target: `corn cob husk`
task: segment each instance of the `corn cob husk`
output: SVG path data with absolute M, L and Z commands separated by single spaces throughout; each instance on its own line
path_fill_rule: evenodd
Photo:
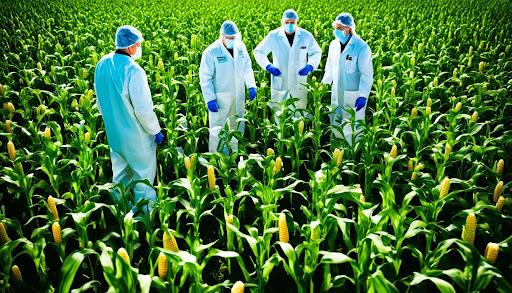
M 431 114 L 431 108 L 432 107 L 428 106 L 426 108 L 426 114 L 429 115 Z
M 17 162 L 19 163 L 16 163 L 15 167 L 15 171 L 19 173 L 20 174 L 24 174 L 24 172 L 23 167 L 21 162 Z
M 170 232 L 172 232 L 170 229 L 166 232 L 164 232 L 163 241 L 164 249 L 166 249 L 170 250 L 174 252 L 178 252 L 179 250 L 176 240 L 173 234 Z
M 438 76 L 434 77 L 433 85 L 434 87 L 438 87 L 438 77 L 436 77 Z
M 431 107 L 432 105 L 432 100 L 433 99 L 429 98 L 427 100 L 427 107 Z
M 478 117 L 478 113 L 479 112 L 475 111 L 474 112 L 472 115 L 472 121 L 475 122 L 476 122 Z
M 191 169 L 191 161 L 189 157 L 187 156 L 185 156 L 184 161 L 186 169 L 189 170 Z
M 416 118 L 418 115 L 418 111 L 416 107 L 414 107 L 411 111 L 411 116 L 412 118 Z
M 397 156 L 397 146 L 395 145 L 393 145 L 391 150 L 390 153 L 390 158 L 391 156 L 394 160 Z
M 411 160 L 409 160 L 408 165 L 408 171 L 413 171 L 414 167 L 414 162 Z
M 59 218 L 58 212 L 56 206 L 54 198 L 51 196 L 49 196 L 47 202 L 51 212 L 54 220 L 58 220 Z
M 158 271 L 160 278 L 165 278 L 167 274 L 168 268 L 168 261 L 164 253 L 160 252 L 158 259 Z
M 18 266 L 17 265 L 13 265 L 11 271 L 12 269 L 12 272 L 15 278 L 20 281 L 23 281 L 22 275 L 20 270 Z
M 413 172 L 411 176 L 411 180 L 413 181 L 417 179 L 417 175 L 416 172 Z
M 451 152 L 452 148 L 450 144 L 448 143 L 446 143 L 444 157 L 446 159 L 448 158 Z
M 444 178 L 441 184 L 440 197 L 441 198 L 445 197 L 448 193 L 450 185 L 450 181 L 448 177 Z
M 298 125 L 299 136 L 300 135 L 302 135 L 304 130 L 304 122 L 302 121 L 300 121 Z
M 6 129 L 7 133 L 12 133 L 11 120 L 6 120 L 5 125 L 6 125 Z
M 14 112 L 15 108 L 13 104 L 10 102 L 6 103 L 4 103 L 4 109 L 5 109 L 10 113 Z
M 15 147 L 12 141 L 9 141 L 7 144 L 8 155 L 9 155 L 10 160 L 14 160 L 16 156 L 16 152 Z
M 493 198 L 493 202 L 496 203 L 501 195 L 503 190 L 503 181 L 500 181 L 496 186 L 494 191 Z
M 2 245 L 10 241 L 12 240 L 8 237 L 8 236 L 5 225 L 1 222 L 0 223 L 0 241 Z
M 483 61 L 482 60 L 479 64 L 479 72 L 482 72 L 484 67 L 485 62 Z
M 282 161 L 281 157 L 278 157 L 276 160 L 273 170 L 274 174 L 276 174 L 280 172 L 282 165 Z
M 86 144 L 88 144 L 90 140 L 90 133 L 88 132 L 87 131 L 84 135 L 84 140 Z
M 44 136 L 42 137 L 50 138 L 51 136 L 51 129 L 48 127 L 46 127 L 45 130 L 42 135 Z
M 197 155 L 198 154 L 195 153 L 191 154 L 190 158 L 191 162 L 191 166 L 194 170 L 195 169 L 197 162 Z
M 279 239 L 281 242 L 288 243 L 289 241 L 289 235 L 288 228 L 286 220 L 286 215 L 283 213 L 281 213 L 279 217 L 279 225 L 278 223 L 279 229 Z
M 339 167 L 342 161 L 344 155 L 344 151 L 343 149 L 341 150 L 340 151 L 336 159 L 336 167 Z
M 484 257 L 493 264 L 494 264 L 497 259 L 497 257 L 499 252 L 499 248 L 498 244 L 490 242 L 486 247 L 484 254 Z
M 231 293 L 244 293 L 244 291 L 245 287 L 243 282 L 239 281 L 237 281 L 233 286 L 231 290 Z
M 209 188 L 210 190 L 214 190 L 215 186 L 215 180 L 216 182 L 215 176 L 215 172 L 213 166 L 209 166 L 207 172 L 208 176 L 208 180 Z
M 497 201 L 496 206 L 499 213 L 502 213 L 504 205 L 505 200 L 506 199 L 502 196 L 501 195 Z
M 391 96 L 394 97 L 395 97 L 396 93 L 396 91 L 394 87 L 392 87 L 391 90 Z
M 466 219 L 466 223 L 464 227 L 464 239 L 462 239 L 466 241 L 472 245 L 474 245 L 474 243 L 476 232 L 476 217 L 474 213 L 472 213 L 468 215 Z
M 462 104 L 461 102 L 458 102 L 455 107 L 454 109 L 456 113 L 457 112 L 461 110 Z
M 274 154 L 274 150 L 272 148 L 268 148 L 267 151 L 267 157 L 273 155 Z
M 340 150 L 337 148 L 336 148 L 333 153 L 333 162 L 336 163 L 337 161 L 337 159 L 340 153 Z
M 60 225 L 58 222 L 54 222 L 52 225 L 52 232 L 54 240 L 54 242 L 58 244 L 62 244 L 61 226 Z
M 118 249 L 117 254 L 128 264 L 130 264 L 130 259 L 128 254 L 125 248 L 122 247 Z
M 504 160 L 502 159 L 500 159 L 497 164 L 497 167 L 496 172 L 499 174 L 503 174 L 504 166 Z

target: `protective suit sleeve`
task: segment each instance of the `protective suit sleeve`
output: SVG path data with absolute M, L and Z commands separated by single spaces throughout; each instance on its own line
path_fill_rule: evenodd
M 322 51 L 320 47 L 312 35 L 308 47 L 308 65 L 312 66 L 314 70 L 318 68 L 321 59 Z
M 262 40 L 254 50 L 254 56 L 256 61 L 260 66 L 261 68 L 266 69 L 267 66 L 272 63 L 268 60 L 268 55 L 272 50 L 272 48 L 270 40 L 270 34 L 269 34 Z
M 213 61 L 211 55 L 206 49 L 203 53 L 199 70 L 200 86 L 206 103 L 211 101 L 216 100 L 216 96 L 213 83 L 213 76 L 215 73 L 215 66 L 214 59 Z
M 331 84 L 333 80 L 333 76 L 332 67 L 333 67 L 332 62 L 333 56 L 332 58 L 331 49 L 330 47 L 329 50 L 327 61 L 325 66 L 325 70 L 324 75 L 322 81 L 322 83 L 329 84 Z
M 137 119 L 146 132 L 151 135 L 155 135 L 161 131 L 157 117 L 153 110 L 153 104 L 149 87 L 146 74 L 141 68 L 136 68 L 131 71 L 128 87 L 129 85 L 129 94 L 130 100 L 134 109 L 134 112 Z
M 359 88 L 360 96 L 367 98 L 369 97 L 373 82 L 373 72 L 372 57 L 371 50 L 367 45 L 366 48 L 361 51 L 359 55 L 358 62 L 359 71 L 361 72 L 360 79 Z
M 246 88 L 249 88 L 256 87 L 254 75 L 252 67 L 252 62 L 250 58 L 246 48 L 243 44 L 243 49 L 245 57 L 244 77 Z

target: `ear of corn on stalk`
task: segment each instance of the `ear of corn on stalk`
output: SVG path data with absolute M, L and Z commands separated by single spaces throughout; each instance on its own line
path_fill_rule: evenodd
M 445 197 L 448 193 L 450 185 L 450 181 L 449 178 L 444 178 L 441 184 L 440 197 L 441 198 Z
M 390 153 L 390 158 L 391 156 L 394 160 L 397 156 L 397 146 L 395 145 L 393 145 L 391 150 Z
M 472 115 L 472 121 L 475 122 L 476 122 L 478 117 L 478 113 L 479 112 L 475 111 L 474 112 Z
M 197 159 L 197 155 L 198 154 L 195 153 L 191 154 L 190 158 L 191 162 L 191 167 L 194 168 L 196 167 Z
M 279 230 L 279 239 L 281 242 L 288 243 L 289 241 L 289 235 L 288 228 L 286 220 L 286 215 L 283 213 L 281 213 L 279 217 L 279 224 L 278 222 Z
M 11 122 L 11 120 L 6 120 L 5 125 L 6 125 L 6 129 L 7 133 L 12 133 Z
M 503 181 L 500 181 L 496 186 L 494 191 L 493 198 L 493 202 L 495 202 L 496 203 L 501 195 L 503 190 Z
M 502 159 L 500 159 L 497 164 L 497 167 L 496 172 L 499 174 L 503 174 L 504 166 L 504 160 Z
M 274 150 L 272 148 L 268 148 L 267 151 L 267 157 L 273 155 L 274 154 Z
M 164 232 L 163 241 L 164 249 L 166 249 L 170 250 L 174 252 L 178 252 L 179 251 L 177 243 L 175 238 L 170 229 L 166 232 Z
M 409 160 L 408 165 L 408 171 L 413 171 L 414 165 L 414 164 L 412 160 Z
M 497 257 L 499 252 L 499 248 L 498 244 L 490 242 L 486 247 L 484 254 L 484 257 L 493 264 L 494 264 L 497 259 Z
M 22 275 L 20 270 L 18 266 L 17 265 L 13 265 L 11 271 L 12 269 L 12 272 L 15 278 L 20 281 L 23 281 Z
M 243 282 L 239 281 L 237 281 L 233 286 L 231 290 L 231 293 L 244 293 L 244 291 L 245 287 Z
M 455 107 L 454 109 L 456 113 L 457 112 L 461 110 L 462 104 L 461 102 L 458 102 Z
M 412 118 L 416 118 L 418 115 L 418 111 L 416 107 L 414 107 L 411 111 L 411 116 Z
M 84 135 L 84 140 L 86 144 L 88 144 L 90 140 L 90 133 L 88 132 L 87 131 Z
M 282 161 L 281 157 L 278 157 L 276 160 L 273 170 L 274 174 L 276 174 L 280 172 L 282 165 Z
M 122 247 L 118 249 L 117 253 L 126 263 L 130 264 L 130 259 L 128 254 L 126 250 L 124 250 L 126 249 Z
M 208 180 L 209 188 L 210 190 L 214 190 L 215 186 L 215 180 L 216 182 L 215 176 L 215 172 L 213 166 L 209 166 L 207 172 L 208 176 Z
M 10 241 L 10 239 L 7 234 L 6 229 L 6 228 L 2 222 L 0 222 L 0 241 L 2 245 Z
M 472 213 L 467 216 L 466 221 L 463 232 L 464 232 L 463 239 L 472 245 L 474 245 L 474 243 L 476 232 L 476 217 L 474 213 Z
M 427 107 L 431 107 L 432 105 L 432 100 L 433 99 L 429 98 L 427 100 Z
M 185 156 L 184 161 L 186 169 L 189 170 L 191 169 L 191 161 L 189 157 L 187 156 Z
M 438 77 L 434 77 L 433 85 L 434 87 L 438 87 Z
M 444 157 L 446 159 L 448 158 L 451 152 L 452 148 L 450 144 L 448 143 L 446 143 Z
M 4 109 L 5 109 L 10 113 L 14 112 L 15 108 L 14 105 L 10 102 L 6 103 L 3 104 Z
M 431 108 L 432 107 L 428 106 L 426 108 L 426 114 L 429 115 L 431 114 Z
M 168 266 L 168 262 L 164 254 L 165 253 L 160 252 L 158 259 L 158 271 L 160 278 L 165 278 L 165 277 L 167 274 Z
M 46 127 L 45 130 L 42 135 L 47 138 L 50 138 L 51 136 L 51 129 L 48 127 Z
M 14 145 L 12 141 L 9 141 L 7 145 L 8 153 L 10 160 L 14 160 L 16 156 L 16 151 Z
M 300 135 L 302 135 L 304 130 L 304 122 L 302 121 L 300 121 L 298 125 L 298 130 Z
M 53 233 L 54 242 L 58 244 L 62 244 L 61 226 L 60 225 L 58 222 L 56 222 L 52 224 L 52 235 Z
M 497 201 L 496 206 L 499 213 L 502 213 L 504 205 L 505 200 L 506 199 L 502 196 L 501 195 Z
M 336 159 L 336 167 L 339 167 L 342 161 L 344 155 L 344 151 L 343 149 L 341 150 L 340 151 Z
M 21 162 L 17 162 L 19 163 L 16 163 L 15 167 L 15 171 L 19 173 L 20 174 L 24 174 L 23 167 Z
M 47 202 L 51 212 L 54 220 L 58 220 L 59 218 L 58 212 L 56 206 L 54 198 L 51 196 L 49 196 Z

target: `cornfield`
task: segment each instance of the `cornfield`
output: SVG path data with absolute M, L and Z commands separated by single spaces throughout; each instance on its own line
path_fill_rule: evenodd
M 512 164 L 512 3 L 506 0 L 446 1 L 269 1 L 170 1 L 4 0 L 0 17 L 0 164 L 0 292 L 432 292 L 512 292 L 512 204 L 511 200 Z M 311 32 L 323 51 L 321 64 L 307 79 L 309 118 L 295 118 L 286 101 L 276 126 L 270 106 L 270 75 L 252 60 L 259 96 L 246 104 L 245 133 L 221 131 L 221 140 L 239 139 L 239 151 L 228 155 L 208 152 L 208 112 L 199 85 L 199 64 L 203 50 L 219 37 L 220 24 L 228 18 L 236 23 L 250 54 L 269 31 L 280 26 L 281 12 L 292 7 L 299 15 L 298 26 Z M 158 170 L 154 187 L 159 198 L 152 213 L 130 213 L 131 192 L 121 204 L 115 205 L 109 193 L 113 186 L 109 148 L 103 121 L 97 107 L 93 81 L 96 62 L 114 50 L 115 29 L 127 23 L 139 29 L 144 37 L 142 58 L 136 61 L 146 70 L 155 108 L 165 139 L 157 149 Z M 330 41 L 334 38 L 331 23 L 340 12 L 350 12 L 356 21 L 356 32 L 367 42 L 373 53 L 374 82 L 363 127 L 365 134 L 357 144 L 330 145 L 330 86 L 321 84 Z

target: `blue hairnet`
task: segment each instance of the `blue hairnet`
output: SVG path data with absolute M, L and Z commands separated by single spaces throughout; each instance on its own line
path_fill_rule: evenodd
M 332 25 L 335 26 L 335 24 L 342 24 L 340 25 L 351 27 L 355 32 L 355 23 L 353 18 L 351 14 L 349 13 L 342 13 L 338 15 Z
M 285 11 L 282 16 L 282 21 L 288 20 L 292 19 L 298 21 L 298 16 L 295 10 L 291 9 L 289 9 Z
M 143 39 L 141 32 L 132 26 L 126 25 L 119 27 L 116 32 L 116 37 L 115 41 L 116 49 L 125 49 L 133 45 L 138 42 L 141 42 Z
M 230 37 L 230 36 L 234 36 L 239 35 L 239 31 L 236 25 L 233 21 L 227 20 L 221 26 L 221 28 L 220 33 Z

